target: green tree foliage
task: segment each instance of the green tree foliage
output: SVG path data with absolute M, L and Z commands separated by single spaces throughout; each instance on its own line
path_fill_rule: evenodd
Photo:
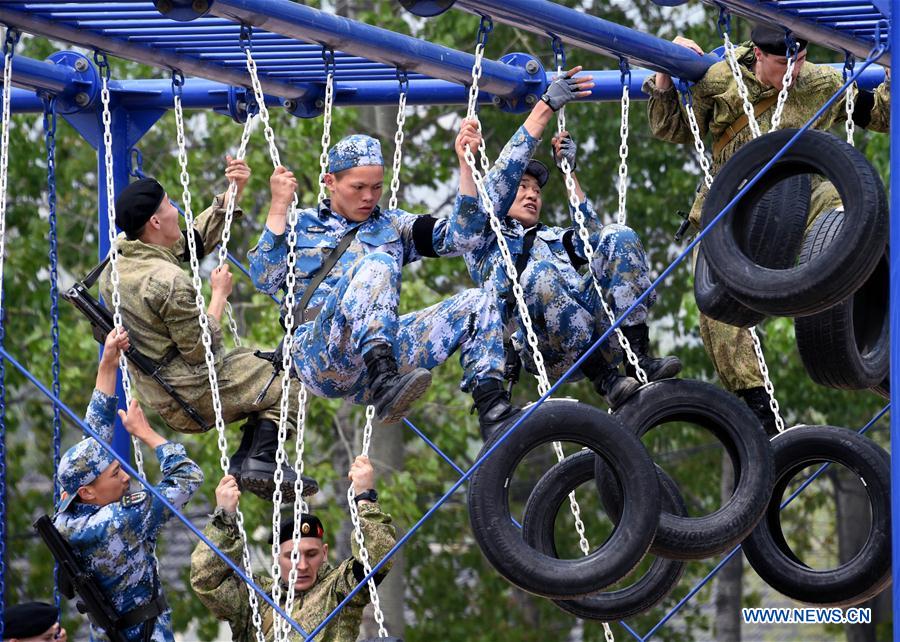
M 577 621 L 548 602 L 511 588 L 485 561 L 471 537 L 463 488 L 406 545 L 406 640 L 532 641 L 568 638 Z M 43 381 L 50 382 L 46 170 L 39 114 L 24 114 L 12 120 L 6 280 L 6 348 Z M 45 399 L 7 365 L 7 603 L 50 596 L 53 564 L 30 527 L 38 514 L 52 511 L 51 410 Z M 674 211 L 689 208 L 699 174 L 692 150 L 654 141 L 647 130 L 644 103 L 631 103 L 628 210 L 629 224 L 640 232 L 657 273 L 681 252 L 671 236 L 679 222 Z M 57 146 L 61 288 L 87 272 L 96 262 L 97 173 L 95 153 L 67 123 L 60 122 Z M 861 427 L 883 404 L 872 394 L 833 391 L 811 384 L 797 357 L 791 321 L 779 318 L 761 327 L 768 363 L 787 423 L 825 423 Z M 418 212 L 446 212 L 457 170 L 451 144 L 465 107 L 411 108 L 408 120 L 402 184 L 431 190 L 403 190 L 403 206 Z M 307 468 L 324 489 L 313 505 L 337 539 L 347 515 L 342 499 L 346 470 L 341 464 L 359 447 L 342 430 L 362 425 L 361 409 L 313 398 L 308 415 Z M 617 203 L 619 104 L 593 102 L 568 109 L 568 127 L 581 146 L 578 176 L 597 209 L 612 221 Z M 382 429 L 404 432 L 404 469 L 382 472 L 381 497 L 399 525 L 410 528 L 457 479 L 457 474 L 402 424 Z M 701 430 L 674 426 L 649 436 L 645 442 L 680 485 L 693 515 L 718 506 L 720 446 Z M 410 418 L 463 469 L 475 460 L 480 446 L 470 398 L 457 390 L 461 367 L 454 361 L 436 370 L 432 388 Z M 689 267 L 684 264 L 662 284 L 652 323 L 656 344 L 681 356 L 687 377 L 716 381 L 700 342 Z M 718 45 L 714 10 L 695 7 L 689 12 L 659 7 L 650 0 L 621 4 L 565 0 L 579 10 L 668 39 L 682 32 L 708 50 Z M 219 114 L 194 112 L 188 122 L 192 194 L 196 212 L 223 186 L 223 158 L 239 141 L 241 127 Z M 411 19 L 392 1 L 353 3 L 357 19 L 466 51 L 473 51 L 478 17 L 455 10 L 428 21 Z M 86 323 L 64 302 L 61 308 L 62 398 L 78 413 L 87 404 L 92 386 L 97 347 Z M 302 203 L 315 201 L 321 119 L 302 120 L 275 108 L 272 119 L 282 158 L 300 177 Z M 403 310 L 419 309 L 472 285 L 461 259 L 428 261 L 404 270 Z M 247 155 L 254 173 L 243 203 L 246 214 L 235 226 L 230 248 L 244 258 L 264 225 L 271 165 L 261 132 L 256 130 Z M 246 344 L 274 346 L 280 334 L 275 306 L 239 276 L 232 299 Z M 145 172 L 158 178 L 180 201 L 173 115 L 168 113 L 141 141 Z M 212 434 L 172 437 L 182 442 L 207 473 L 207 481 L 190 506 L 189 515 L 202 526 L 218 476 L 218 454 Z M 533 54 L 548 68 L 554 66 L 548 39 L 498 24 L 488 42 L 487 56 L 494 59 L 515 51 Z M 191 629 L 203 640 L 214 638 L 218 626 L 183 584 L 167 588 L 177 630 Z M 709 632 L 711 585 L 707 585 L 656 639 L 690 640 Z M 485 107 L 481 111 L 489 158 L 494 158 L 525 117 Z M 270 507 L 249 496 L 242 504 L 262 569 L 270 567 L 264 540 L 271 521 Z M 681 584 L 660 608 L 628 621 L 635 630 L 645 632 L 714 565 L 709 563 L 691 563 Z M 578 493 L 591 541 L 598 543 L 610 530 L 594 493 L 587 487 Z M 544 193 L 544 220 L 564 224 L 568 217 L 563 183 L 555 172 Z M 520 511 L 532 483 L 551 463 L 549 450 L 526 462 L 512 497 Z M 830 484 L 822 483 L 803 494 L 797 518 L 826 508 Z M 886 175 L 887 137 L 859 134 L 860 145 Z M 129 62 L 113 61 L 113 78 L 161 78 L 167 73 Z M 616 61 L 589 52 L 570 50 L 567 62 L 591 69 L 618 69 Z M 826 533 L 795 532 L 797 552 L 834 542 L 833 524 Z M 573 556 L 578 554 L 571 518 L 564 509 L 559 518 L 559 547 Z M 355 109 L 336 109 L 333 137 L 361 130 Z M 39 60 L 62 46 L 26 36 L 18 51 Z M 601 402 L 587 384 L 572 383 L 562 392 L 592 404 Z M 524 380 L 515 391 L 521 403 L 537 398 L 534 381 Z M 597 623 L 584 623 L 583 640 L 603 640 L 603 631 Z M 68 424 L 63 429 L 64 448 L 79 438 L 78 431 Z M 82 621 L 69 607 L 65 622 L 72 630 Z M 550 165 L 548 134 L 537 156 Z M 833 60 L 835 54 L 817 49 L 810 58 Z M 750 28 L 738 21 L 735 38 L 746 36 Z M 759 603 L 759 594 L 745 592 L 746 605 Z M 887 431 L 875 430 L 872 437 L 884 445 Z M 617 640 L 629 635 L 614 624 Z M 159 556 L 171 564 L 162 541 Z M 386 155 L 392 152 L 391 141 L 384 139 Z

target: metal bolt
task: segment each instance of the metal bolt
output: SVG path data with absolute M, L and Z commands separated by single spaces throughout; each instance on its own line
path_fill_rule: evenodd
M 284 102 L 284 107 L 287 111 L 291 112 L 295 110 L 297 106 L 297 102 L 293 99 L 286 99 Z
M 539 65 L 536 60 L 531 59 L 526 62 L 525 67 L 526 72 L 530 74 L 537 73 L 539 69 Z
M 325 105 L 324 99 L 320 98 L 315 101 L 315 107 L 318 109 L 323 109 Z
M 89 66 L 87 60 L 82 58 L 78 58 L 75 62 L 74 69 L 79 72 L 85 72 Z
M 209 8 L 209 4 L 207 0 L 194 0 L 192 4 L 193 10 L 198 13 L 205 13 Z
M 537 97 L 533 94 L 527 94 L 525 97 L 525 101 L 527 105 L 532 105 L 536 104 L 537 100 Z
M 494 95 L 491 100 L 494 105 L 499 107 L 500 106 L 502 102 L 502 98 L 500 96 Z
M 90 98 L 88 94 L 84 92 L 78 92 L 74 98 L 75 102 L 78 106 L 83 107 L 89 104 Z
M 171 0 L 157 0 L 156 6 L 158 11 L 163 14 L 166 14 L 172 11 L 173 7 Z

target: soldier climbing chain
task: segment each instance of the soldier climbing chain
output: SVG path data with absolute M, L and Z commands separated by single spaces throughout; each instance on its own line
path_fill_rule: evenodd
M 551 386 L 544 361 L 532 323 L 525 299 L 524 290 L 516 277 L 517 271 L 506 241 L 499 218 L 495 215 L 493 203 L 484 184 L 484 176 L 476 165 L 476 160 L 472 150 L 467 144 L 464 154 L 464 158 L 473 175 L 473 180 L 486 212 L 489 223 L 495 235 L 505 268 L 508 275 L 518 311 L 536 370 L 539 394 L 543 396 L 549 392 Z M 467 119 L 474 119 L 480 132 L 481 127 L 475 108 L 478 98 L 479 88 L 478 84 L 481 72 L 480 64 L 484 43 L 480 36 L 476 49 L 475 64 L 472 71 L 472 83 L 468 100 Z M 569 495 L 570 509 L 574 519 L 582 550 L 589 551 L 590 547 L 585 535 L 584 525 L 580 515 L 580 507 L 575 499 L 574 491 Z M 562 461 L 565 456 L 560 442 L 553 442 L 553 448 L 558 460 Z M 483 168 L 489 167 L 484 149 L 485 145 L 483 136 L 479 148 Z
M 605 313 L 611 325 L 616 323 L 615 314 L 606 300 L 597 274 L 593 267 L 594 251 L 580 205 L 574 178 L 567 159 L 563 158 L 561 164 L 565 180 L 569 202 L 580 238 L 584 247 L 584 251 L 593 285 Z M 615 331 L 620 345 L 628 361 L 635 370 L 637 377 L 641 384 L 646 384 L 649 380 L 646 373 L 640 365 L 638 358 L 621 328 L 617 327 Z M 566 125 L 565 108 L 561 108 L 557 113 L 558 132 L 565 131 Z M 561 66 L 558 70 L 558 75 L 562 73 Z
M 110 107 L 111 97 L 109 89 L 109 65 L 105 53 L 95 52 L 95 60 L 100 71 L 105 177 L 106 202 L 108 229 L 110 273 L 112 289 L 113 327 L 117 329 L 124 327 L 120 304 L 118 258 L 115 218 L 115 193 L 113 171 L 111 111 Z M 122 351 L 118 359 L 126 405 L 130 406 L 132 398 L 130 373 L 125 355 Z M 143 457 L 140 442 L 136 437 L 131 436 L 136 467 L 141 477 L 145 477 L 143 466 Z
M 230 181 L 227 192 L 227 202 L 222 235 L 218 251 L 217 268 L 223 267 L 228 257 L 228 250 L 227 245 L 230 239 L 234 211 L 237 201 L 237 188 L 236 181 Z M 253 118 L 248 112 L 238 150 L 235 158 L 242 161 L 246 155 L 246 149 L 251 135 Z M 230 301 L 226 300 L 224 310 L 227 323 L 236 346 L 241 348 L 242 342 L 240 337 Z

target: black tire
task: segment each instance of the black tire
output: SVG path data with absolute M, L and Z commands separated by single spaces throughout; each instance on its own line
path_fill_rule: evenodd
M 757 263 L 765 267 L 781 269 L 789 267 L 793 262 L 803 240 L 811 190 L 811 181 L 807 175 L 796 175 L 779 182 L 763 195 L 750 216 L 741 245 L 742 249 Z M 766 316 L 747 307 L 734 298 L 726 287 L 718 281 L 710 269 L 701 244 L 695 267 L 694 282 L 695 299 L 701 312 L 713 319 L 733 326 L 749 328 L 763 321 Z
M 887 233 L 887 211 L 883 185 L 879 176 L 864 155 L 845 142 L 826 132 L 811 130 L 803 133 L 796 142 L 750 190 L 747 194 L 722 221 L 711 229 L 703 241 L 707 258 L 715 275 L 741 303 L 764 314 L 775 316 L 803 316 L 823 311 L 847 298 L 865 282 L 884 253 Z M 783 269 L 768 268 L 755 263 L 741 247 L 740 243 L 751 212 L 764 193 L 779 180 L 799 174 L 819 174 L 834 184 L 845 207 L 845 215 L 854 223 L 843 227 L 833 243 L 807 264 Z M 744 145 L 720 170 L 703 206 L 702 223 L 705 228 L 740 190 L 746 180 L 752 178 L 798 131 L 794 129 L 784 129 L 764 135 Z
M 872 387 L 871 390 L 880 396 L 885 400 L 890 401 L 890 375 L 888 374 L 884 379 L 884 380 L 875 386 Z
M 851 606 L 866 601 L 881 592 L 891 581 L 890 465 L 887 453 L 872 441 L 848 429 L 829 426 L 797 426 L 774 437 L 772 441 L 776 470 L 776 483 L 765 517 L 744 543 L 745 556 L 760 578 L 779 592 L 793 599 L 812 604 L 834 606 Z M 791 479 L 805 467 L 827 462 L 837 462 L 860 476 L 864 483 L 872 511 L 872 526 L 867 541 L 853 559 L 837 568 L 821 571 L 809 568 L 790 551 L 783 534 L 780 516 L 784 492 Z
M 889 342 L 889 270 L 886 252 L 864 285 L 847 299 L 823 312 L 808 316 L 795 318 L 794 323 L 798 350 L 805 368 L 811 379 L 821 385 L 839 389 L 865 389 L 878 385 L 888 373 L 890 359 Z M 843 224 L 844 216 L 840 210 L 830 210 L 816 219 L 802 247 L 798 261 L 800 265 L 807 263 L 826 250 L 838 234 Z
M 595 477 L 595 454 L 589 451 L 581 451 L 564 459 L 544 474 L 532 491 L 526 504 L 523 531 L 525 541 L 536 550 L 554 557 L 558 556 L 554 538 L 554 529 L 557 516 L 569 493 Z M 610 592 L 601 592 L 576 600 L 553 600 L 558 607 L 581 618 L 603 621 L 615 621 L 645 612 L 663 600 L 677 584 L 684 571 L 684 562 L 656 558 L 645 574 L 632 585 Z M 662 500 L 663 509 L 676 514 L 687 515 L 687 509 L 676 484 L 664 471 L 657 469 L 663 491 Z M 615 523 L 618 518 L 611 516 Z
M 733 395 L 708 383 L 692 380 L 668 379 L 644 385 L 614 414 L 639 437 L 656 427 L 672 421 L 687 421 L 707 429 L 723 444 L 734 466 L 736 483 L 733 494 L 716 512 L 700 517 L 684 517 L 662 510 L 653 548 L 658 555 L 671 559 L 684 560 L 703 559 L 730 550 L 749 534 L 764 514 L 774 479 L 772 456 L 767 437 L 759 421 L 746 404 Z M 614 510 L 618 502 L 608 467 L 597 465 L 597 482 L 604 504 Z
M 561 599 L 578 598 L 600 590 L 624 577 L 639 563 L 651 544 L 659 518 L 660 502 L 658 483 L 650 457 L 640 441 L 613 416 L 591 406 L 568 400 L 548 400 L 536 408 L 498 447 L 471 476 L 468 491 L 468 505 L 473 534 L 486 558 L 503 577 L 521 589 L 542 596 Z M 608 540 L 589 555 L 571 560 L 561 560 L 538 552 L 526 544 L 511 518 L 508 499 L 509 481 L 519 462 L 534 448 L 553 441 L 573 442 L 589 448 L 604 459 L 613 469 L 613 474 L 625 480 L 625 513 Z M 504 435 L 498 430 L 483 447 L 483 455 Z

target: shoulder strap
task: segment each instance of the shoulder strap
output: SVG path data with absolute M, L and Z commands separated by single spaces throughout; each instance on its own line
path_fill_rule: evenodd
M 522 251 L 517 258 L 515 265 L 516 273 L 515 280 L 518 281 L 526 268 L 530 258 L 530 255 L 536 236 L 539 225 L 527 231 L 523 239 Z M 512 287 L 510 287 L 506 295 L 506 301 L 507 309 L 512 310 L 515 305 L 515 300 Z
M 718 156 L 721 151 L 742 131 L 749 125 L 749 119 L 746 113 L 745 113 L 725 129 L 721 136 L 714 141 L 713 146 L 713 155 Z M 756 104 L 754 108 L 754 115 L 757 118 L 773 105 L 777 100 L 777 93 Z
M 327 256 L 320 267 L 312 277 L 296 309 L 302 314 L 306 309 L 313 295 L 318 287 L 325 279 L 341 257 L 346 251 L 359 230 L 360 226 L 358 226 L 345 233 L 335 248 Z

